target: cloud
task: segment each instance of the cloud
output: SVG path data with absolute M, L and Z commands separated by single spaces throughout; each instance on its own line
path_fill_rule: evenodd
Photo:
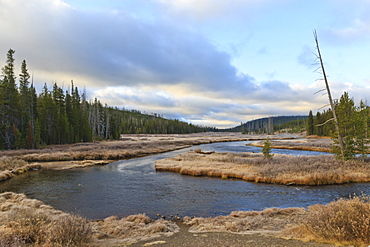
M 253 11 L 260 6 L 266 4 L 276 2 L 276 0 L 218 0 L 216 4 L 214 0 L 153 0 L 167 7 L 169 11 L 174 13 L 178 15 L 186 16 L 191 19 L 195 19 L 199 21 L 218 18 L 226 16 L 232 16 L 236 17 L 242 10 L 245 15 L 240 15 L 246 17 L 253 15 Z
M 347 0 L 343 0 L 339 1 L 338 0 L 334 1 L 331 1 L 333 14 L 335 15 L 334 25 L 332 27 L 322 28 L 323 34 L 323 38 L 327 41 L 333 44 L 344 45 L 348 45 L 349 43 L 356 42 L 360 41 L 365 39 L 367 43 L 370 36 L 370 18 L 367 11 L 370 7 L 370 1 L 366 0 L 351 1 Z
M 175 26 L 160 20 L 154 23 L 148 22 L 121 11 L 79 11 L 58 0 L 49 1 L 39 0 L 20 0 L 18 1 L 2 1 L 3 6 L 0 21 L 0 28 L 13 35 L 2 35 L 0 49 L 5 52 L 10 46 L 16 50 L 21 49 L 22 55 L 31 60 L 40 73 L 49 73 L 56 70 L 60 75 L 83 77 L 89 80 L 89 85 L 122 86 L 130 86 L 140 84 L 150 85 L 165 84 L 187 84 L 191 87 L 209 91 L 227 90 L 237 86 L 248 89 L 253 86 L 248 75 L 241 77 L 237 76 L 238 71 L 231 63 L 230 55 L 219 50 L 198 32 L 186 27 Z M 11 32 L 10 28 L 17 26 L 17 32 Z M 19 16 L 23 18 L 21 22 Z
M 274 80 L 259 82 L 251 75 L 240 71 L 233 64 L 233 57 L 218 47 L 194 26 L 190 27 L 180 18 L 175 20 L 167 16 L 165 10 L 160 9 L 157 17 L 143 18 L 122 8 L 114 10 L 110 9 L 99 10 L 74 8 L 60 0 L 0 0 L 0 28 L 4 34 L 0 36 L 0 51 L 5 55 L 9 48 L 16 49 L 16 55 L 27 60 L 30 70 L 40 84 L 53 81 L 65 83 L 72 79 L 79 88 L 86 86 L 91 98 L 97 98 L 109 105 L 160 113 L 171 118 L 185 119 L 194 123 L 202 123 L 207 125 L 230 126 L 261 116 L 300 114 L 316 106 L 312 101 L 312 92 L 302 89 L 294 88 L 284 81 Z M 220 1 L 220 5 L 214 4 L 212 0 L 194 1 L 176 1 L 152 0 L 177 10 L 184 10 L 211 18 L 220 15 L 227 15 L 239 6 L 248 6 L 252 9 L 262 3 L 256 0 L 244 1 L 240 0 Z M 298 59 L 303 64 L 307 64 L 308 58 L 307 54 L 308 50 L 304 47 Z M 268 56 L 270 51 L 265 48 L 259 52 Z M 273 0 L 264 0 L 264 4 Z
M 325 31 L 326 33 L 324 37 L 329 41 L 333 43 L 340 44 L 348 44 L 348 42 L 355 42 L 361 40 L 365 37 L 369 38 L 370 36 L 370 19 L 368 20 L 363 20 L 358 19 L 354 20 L 352 25 L 342 28 L 336 29 L 330 28 L 332 29 L 326 29 Z
M 314 54 L 315 54 L 313 50 L 310 46 L 306 45 L 304 46 L 303 47 L 301 53 L 297 56 L 298 63 L 306 67 L 311 70 L 312 70 L 313 67 L 315 62 L 315 58 L 316 58 Z

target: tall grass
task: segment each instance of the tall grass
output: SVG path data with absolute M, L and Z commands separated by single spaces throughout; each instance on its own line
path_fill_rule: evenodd
M 214 142 L 241 141 L 252 139 L 261 139 L 261 136 L 242 135 L 239 133 L 197 133 L 199 134 L 167 135 L 125 135 L 122 140 L 84 143 L 79 143 L 64 145 L 51 145 L 43 148 L 32 150 L 16 150 L 0 151 L 0 156 L 16 157 L 29 162 L 46 162 L 61 161 L 84 160 L 114 160 L 131 158 L 144 156 L 146 155 L 165 152 L 187 147 L 194 145 L 204 144 Z
M 154 234 L 167 233 L 173 233 L 179 229 L 175 223 L 163 220 L 162 219 L 154 221 L 144 214 L 138 214 L 136 215 L 132 215 L 119 219 L 118 217 L 112 216 L 105 219 L 97 222 L 97 226 L 99 230 L 98 238 L 102 239 L 111 237 L 126 238 L 132 238 L 139 237 L 150 236 Z
M 51 217 L 48 215 L 29 208 L 20 208 L 12 210 L 8 217 L 8 221 L 3 224 L 4 228 L 0 231 L 1 235 L 0 246 L 28 246 L 32 245 L 41 246 L 86 246 L 91 237 L 91 228 L 88 222 L 83 217 L 72 215 L 66 215 L 55 218 Z
M 262 154 L 238 153 L 215 153 L 211 154 L 193 153 L 186 153 L 178 156 L 161 160 L 155 162 L 155 167 L 157 171 L 167 171 L 176 172 L 184 175 L 203 176 L 210 176 L 222 178 L 236 178 L 248 181 L 283 184 L 312 185 L 317 185 L 338 184 L 356 182 L 370 182 L 370 167 L 367 163 L 352 161 L 340 161 L 331 156 L 324 155 L 320 156 L 301 156 L 275 155 L 273 160 L 268 160 L 264 159 Z
M 56 210 L 49 206 L 45 205 L 41 202 L 37 200 L 28 199 L 25 195 L 7 192 L 0 194 L 0 246 L 84 246 L 88 245 L 92 234 L 90 223 L 85 219 L 79 216 L 67 214 Z
M 28 164 L 26 161 L 12 157 L 6 156 L 0 156 L 0 171 L 10 170 L 24 166 Z
M 339 199 L 338 201 L 332 202 L 326 205 L 321 205 L 321 204 L 310 206 L 306 215 L 300 225 L 287 230 L 291 236 L 302 239 L 335 244 L 358 246 L 368 246 L 370 243 L 370 206 L 369 197 L 361 196 L 356 196 L 349 199 Z
M 221 216 L 205 218 L 199 217 L 194 218 L 186 217 L 184 219 L 184 223 L 191 226 L 190 231 L 195 232 L 228 232 L 239 233 L 258 232 L 262 231 L 267 232 L 277 232 L 282 230 L 289 224 L 297 223 L 300 216 L 305 213 L 305 209 L 301 208 L 287 208 L 283 209 L 273 208 L 269 208 L 262 211 L 235 211 L 225 216 Z
M 10 192 L 0 193 L 0 246 L 55 246 L 59 247 L 63 246 L 119 246 L 129 243 L 137 242 L 141 239 L 148 239 L 156 237 L 163 234 L 170 235 L 178 231 L 179 227 L 173 222 L 167 221 L 162 219 L 158 220 L 153 220 L 143 214 L 129 216 L 120 219 L 114 216 L 101 220 L 96 220 L 88 221 L 84 218 L 77 215 L 69 214 L 62 212 L 42 203 L 41 201 L 27 198 L 24 194 L 18 194 Z
M 20 159 L 15 158 L 6 156 L 1 156 L 0 159 L 0 181 L 2 181 L 11 178 L 16 174 L 20 174 L 26 172 L 31 169 L 37 169 L 41 168 L 41 165 L 37 164 L 29 164 L 25 161 Z

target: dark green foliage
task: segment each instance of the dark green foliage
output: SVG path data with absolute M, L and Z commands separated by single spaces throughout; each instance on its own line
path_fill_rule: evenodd
M 315 134 L 321 136 L 328 136 L 332 137 L 334 143 L 333 150 L 337 157 L 344 160 L 353 159 L 356 154 L 361 154 L 363 161 L 367 152 L 368 154 L 368 145 L 370 141 L 368 134 L 369 118 L 369 108 L 362 100 L 357 108 L 353 99 L 349 97 L 348 92 L 344 92 L 339 101 L 335 103 L 335 108 L 337 116 L 340 134 L 343 140 L 343 154 L 339 145 L 336 129 L 332 120 L 334 115 L 330 109 L 322 113 L 318 112 L 314 120 L 316 128 L 315 129 Z
M 223 130 L 223 131 L 240 132 L 247 134 L 261 134 L 263 133 L 272 134 L 277 131 L 284 130 L 282 129 L 292 132 L 296 133 L 301 132 L 306 128 L 307 116 L 278 116 L 276 117 L 263 118 L 250 121 L 233 128 Z
M 32 82 L 30 86 L 30 76 L 28 72 L 26 61 L 22 62 L 19 78 L 19 87 L 17 87 L 14 71 L 14 60 L 13 56 L 15 51 L 10 49 L 7 55 L 7 63 L 2 69 L 2 78 L 0 82 L 0 149 L 29 148 L 36 148 L 40 145 L 59 144 L 64 144 L 97 140 L 114 139 L 119 139 L 122 134 L 163 134 L 204 132 L 215 129 L 197 126 L 176 120 L 165 119 L 157 114 L 144 114 L 135 110 L 129 111 L 102 105 L 96 98 L 93 102 L 87 102 L 85 92 L 81 95 L 77 87 L 71 82 L 70 89 L 65 91 L 55 83 L 50 90 L 45 82 L 42 92 L 37 96 Z
M 314 121 L 312 112 L 310 109 L 307 122 L 307 135 L 313 135 L 315 133 L 314 130 Z
M 0 147 L 8 149 L 14 148 L 15 138 L 17 138 L 17 143 L 20 143 L 18 131 L 20 119 L 19 118 L 20 114 L 19 93 L 16 86 L 14 70 L 14 56 L 15 50 L 9 49 L 7 56 L 7 63 L 2 69 L 2 79 L 0 83 L 0 117 L 1 121 L 0 132 L 2 138 L 1 142 Z
M 306 130 L 307 122 L 307 118 L 308 117 L 304 118 L 293 120 L 277 125 L 274 126 L 275 130 L 281 133 L 301 133 L 305 131 Z
M 262 153 L 263 153 L 265 159 L 271 160 L 273 156 L 273 154 L 271 154 L 271 144 L 269 140 L 269 138 L 267 138 L 264 143 L 264 145 L 262 149 Z

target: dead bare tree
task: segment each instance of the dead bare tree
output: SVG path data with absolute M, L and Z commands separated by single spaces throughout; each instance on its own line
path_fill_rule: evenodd
M 319 46 L 318 38 L 316 30 L 314 32 L 314 36 L 316 44 L 317 54 L 316 53 L 317 58 L 319 61 L 321 69 L 323 75 L 323 79 L 325 83 L 326 88 L 319 91 L 317 92 L 320 92 L 326 90 L 328 97 L 330 106 L 332 110 L 333 116 L 332 120 L 334 121 L 338 139 L 340 149 L 342 158 L 344 158 L 344 153 L 345 149 L 343 139 L 340 132 L 339 128 L 339 124 L 335 109 L 334 103 L 331 94 L 330 89 L 325 70 L 322 57 Z M 324 124 L 328 122 L 328 121 L 324 123 Z

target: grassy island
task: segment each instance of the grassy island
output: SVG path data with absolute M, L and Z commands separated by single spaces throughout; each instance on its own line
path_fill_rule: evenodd
M 337 160 L 332 156 L 327 155 L 313 156 L 301 156 L 275 155 L 273 159 L 269 160 L 264 158 L 262 154 L 250 153 L 203 153 L 200 149 L 195 151 L 179 155 L 175 157 L 160 160 L 156 161 L 155 166 L 156 171 L 166 171 L 179 173 L 183 175 L 202 176 L 217 177 L 225 179 L 232 178 L 241 179 L 253 182 L 283 184 L 288 185 L 322 185 L 339 184 L 357 182 L 370 182 L 370 166 L 366 163 L 355 161 L 344 161 Z

